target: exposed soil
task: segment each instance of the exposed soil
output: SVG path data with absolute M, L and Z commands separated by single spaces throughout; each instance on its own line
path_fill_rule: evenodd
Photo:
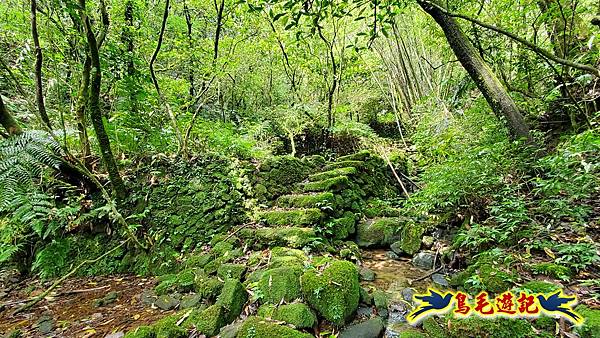
M 10 304 L 14 302 L 28 299 L 42 292 L 51 283 L 45 283 L 32 279 L 26 280 L 17 285 L 9 295 L 0 300 L 1 304 L 8 304 L 0 314 L 0 333 L 5 334 L 17 329 L 21 330 L 25 337 L 103 337 L 112 333 L 123 332 L 141 325 L 152 323 L 173 312 L 154 309 L 144 305 L 140 300 L 140 295 L 143 290 L 152 288 L 156 284 L 155 279 L 125 275 L 85 278 L 75 278 L 64 282 L 51 296 L 40 302 L 27 312 L 12 316 L 12 312 L 21 304 Z M 39 332 L 37 327 L 39 319 L 47 314 L 54 320 L 54 332 L 44 335 Z M 114 302 L 100 307 L 96 306 L 95 301 L 114 291 L 118 293 L 118 297 Z

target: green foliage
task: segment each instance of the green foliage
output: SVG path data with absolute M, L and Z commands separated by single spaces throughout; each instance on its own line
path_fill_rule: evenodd
M 591 243 L 579 243 L 575 244 L 569 243 L 564 243 L 556 246 L 559 256 L 555 261 L 558 264 L 565 265 L 572 268 L 577 271 L 580 271 L 597 264 L 600 259 L 595 245 Z

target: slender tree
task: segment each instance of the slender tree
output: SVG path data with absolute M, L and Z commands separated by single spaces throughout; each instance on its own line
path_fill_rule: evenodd
M 37 0 L 31 0 L 31 28 L 36 60 L 35 63 L 35 73 L 36 95 L 36 100 L 39 114 L 44 124 L 51 130 L 52 126 L 46 110 L 44 99 L 42 80 L 43 53 L 40 44 L 37 26 Z
M 22 129 L 14 118 L 10 113 L 4 103 L 1 94 L 0 96 L 0 123 L 6 131 L 9 136 L 13 135 L 17 135 L 22 133 Z
M 528 126 L 514 101 L 491 69 L 480 56 L 477 50 L 466 36 L 454 18 L 448 15 L 439 5 L 426 1 L 418 0 L 420 7 L 433 18 L 442 29 L 450 46 L 457 58 L 473 80 L 486 99 L 488 103 L 496 115 L 505 118 L 512 135 L 517 138 L 523 138 L 531 140 Z
M 110 146 L 110 141 L 106 132 L 102 115 L 100 104 L 101 79 L 102 75 L 98 46 L 98 41 L 94 33 L 90 19 L 87 15 L 86 10 L 86 0 L 79 0 L 81 15 L 85 30 L 91 63 L 91 79 L 89 91 L 89 111 L 91 120 L 97 137 L 102 158 L 108 172 L 114 193 L 118 200 L 122 200 L 125 196 L 126 191 Z

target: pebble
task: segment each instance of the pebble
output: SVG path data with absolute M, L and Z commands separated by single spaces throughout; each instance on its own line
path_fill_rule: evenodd
M 435 284 L 442 287 L 448 287 L 449 285 L 449 284 L 444 275 L 438 273 L 431 275 L 431 278 L 434 284 Z
M 435 254 L 433 252 L 429 251 L 422 251 L 415 255 L 415 256 L 412 261 L 412 264 L 416 267 L 429 270 L 433 268 Z

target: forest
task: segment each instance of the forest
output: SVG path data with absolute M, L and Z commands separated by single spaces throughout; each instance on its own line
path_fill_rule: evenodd
M 0 9 L 0 337 L 222 338 L 398 338 L 533 337 L 600 338 L 600 2 L 593 0 L 1 0 Z

